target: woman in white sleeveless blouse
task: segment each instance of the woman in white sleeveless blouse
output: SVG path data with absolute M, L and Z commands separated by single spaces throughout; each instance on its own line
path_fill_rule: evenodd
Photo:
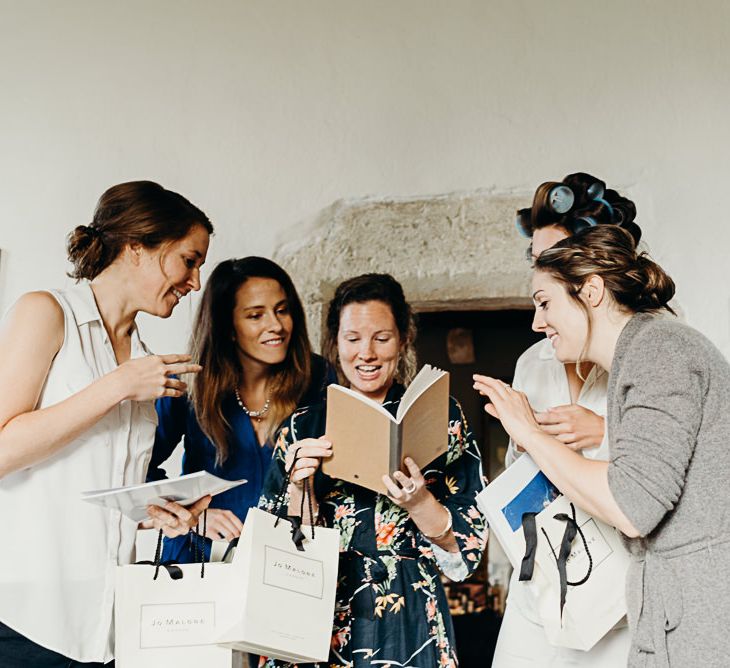
M 134 320 L 140 310 L 166 319 L 185 294 L 200 288 L 199 271 L 204 261 L 213 227 L 204 213 L 180 195 L 143 180 L 113 186 L 101 196 L 91 224 L 78 226 L 69 236 L 68 251 L 75 279 L 89 279 L 70 289 L 27 293 L 11 308 L 0 326 L 0 522 L 5 543 L 0 551 L 0 665 L 6 668 L 110 663 L 113 658 L 113 611 L 115 567 L 132 561 L 137 524 L 115 512 L 82 502 L 81 491 L 119 486 L 144 482 L 157 420 L 153 401 L 162 396 L 180 396 L 187 386 L 175 376 L 200 370 L 184 355 L 151 355 L 141 340 Z M 208 496 L 187 510 L 176 504 L 150 508 L 151 523 L 171 537 L 188 531 L 210 500 Z

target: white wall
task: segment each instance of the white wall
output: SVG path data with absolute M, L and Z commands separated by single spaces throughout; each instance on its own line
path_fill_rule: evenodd
M 481 188 L 529 193 L 541 181 L 584 169 L 626 189 L 638 203 L 640 223 L 656 257 L 675 277 L 688 319 L 730 355 L 730 298 L 725 269 L 730 239 L 725 203 L 730 186 L 730 76 L 730 4 L 721 0 L 536 1 L 518 0 L 425 2 L 421 0 L 192 1 L 0 0 L 0 296 L 3 310 L 24 290 L 61 284 L 65 267 L 64 236 L 74 225 L 89 221 L 97 196 L 111 183 L 147 177 L 185 194 L 208 213 L 218 228 L 209 259 L 272 251 L 277 237 L 340 197 L 429 194 Z M 166 323 L 145 323 L 146 338 L 160 352 L 183 348 L 192 308 L 187 306 Z

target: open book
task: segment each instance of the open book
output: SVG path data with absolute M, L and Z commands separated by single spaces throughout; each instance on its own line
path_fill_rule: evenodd
M 83 492 L 82 499 L 91 503 L 120 511 L 123 514 L 135 521 L 140 522 L 148 518 L 147 506 L 152 505 L 164 506 L 167 501 L 174 501 L 184 506 L 190 505 L 207 495 L 216 495 L 245 483 L 246 480 L 229 481 L 213 475 L 205 471 L 200 471 L 172 479 L 168 479 L 116 488 Z
M 329 385 L 327 397 L 326 436 L 333 444 L 333 456 L 322 463 L 322 471 L 330 476 L 351 482 L 381 493 L 387 492 L 381 478 L 400 469 L 405 471 L 403 460 L 410 456 L 422 470 L 448 448 L 449 373 L 425 364 L 404 394 L 394 418 L 381 404 L 353 390 L 337 385 Z

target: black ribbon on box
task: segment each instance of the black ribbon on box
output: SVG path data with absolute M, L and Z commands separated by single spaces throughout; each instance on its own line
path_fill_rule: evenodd
M 547 541 L 556 563 L 558 569 L 560 586 L 560 613 L 561 621 L 565 604 L 568 586 L 579 586 L 587 582 L 592 572 L 593 560 L 584 534 L 576 519 L 576 511 L 574 505 L 570 502 L 571 514 L 559 513 L 553 516 L 556 520 L 566 522 L 566 526 L 561 541 L 558 555 L 543 527 L 541 530 Z M 526 544 L 525 554 L 523 558 L 519 579 L 521 581 L 528 581 L 532 578 L 537 545 L 536 512 L 523 513 L 522 520 L 522 526 Z M 577 535 L 580 535 L 589 562 L 586 574 L 582 579 L 572 582 L 567 580 L 567 560 L 570 555 L 573 541 Z

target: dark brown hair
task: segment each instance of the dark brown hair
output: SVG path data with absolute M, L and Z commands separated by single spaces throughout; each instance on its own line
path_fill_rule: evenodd
M 560 182 L 547 182 L 540 185 L 535 192 L 531 208 L 521 209 L 517 212 L 517 227 L 524 236 L 532 238 L 535 230 L 546 227 L 555 226 L 562 228 L 569 236 L 589 227 L 610 224 L 620 226 L 628 232 L 637 245 L 641 238 L 641 229 L 634 221 L 636 214 L 636 208 L 634 203 L 614 190 L 606 188 L 606 184 L 598 178 L 586 173 L 575 173 L 567 176 Z M 568 210 L 561 213 L 555 211 L 550 202 L 550 195 L 555 187 L 565 186 L 573 196 L 573 201 Z
M 384 302 L 391 310 L 399 333 L 402 350 L 396 370 L 396 381 L 407 385 L 415 375 L 417 363 L 414 343 L 416 335 L 416 327 L 412 309 L 406 300 L 401 284 L 388 274 L 368 273 L 346 280 L 337 287 L 334 296 L 328 305 L 324 338 L 322 346 L 323 355 L 337 371 L 338 377 L 342 384 L 347 383 L 339 362 L 337 343 L 342 310 L 347 304 L 374 301 Z
M 266 258 L 251 256 L 240 259 L 229 259 L 218 264 L 207 281 L 196 316 L 190 346 L 193 360 L 204 368 L 192 380 L 191 397 L 197 420 L 203 431 L 215 445 L 219 462 L 224 462 L 228 455 L 230 425 L 223 414 L 223 399 L 232 395 L 238 386 L 243 373 L 236 348 L 233 314 L 238 290 L 249 278 L 268 278 L 277 281 L 285 293 L 293 327 L 286 357 L 282 363 L 271 368 L 268 388 L 271 394 L 271 425 L 266 436 L 270 439 L 283 420 L 292 413 L 311 382 L 311 346 L 308 338 L 304 309 L 291 278 L 279 265 Z
M 150 181 L 133 181 L 112 186 L 102 194 L 96 206 L 92 222 L 88 225 L 77 226 L 69 235 L 67 241 L 68 258 L 75 268 L 68 275 L 76 279 L 93 279 L 114 261 L 127 245 L 137 243 L 148 248 L 156 248 L 164 243 L 179 240 L 186 236 L 194 225 L 201 225 L 209 234 L 213 234 L 213 227 L 206 215 L 198 208 L 181 195 Z
M 535 262 L 535 270 L 547 272 L 566 287 L 570 295 L 587 311 L 587 307 L 580 297 L 580 291 L 587 280 L 594 275 L 601 276 L 606 289 L 617 304 L 627 312 L 655 312 L 664 309 L 674 313 L 669 304 L 675 292 L 675 284 L 665 271 L 644 252 L 637 253 L 635 241 L 629 233 L 618 226 L 608 225 L 593 227 L 562 240 L 552 247 L 544 251 Z

